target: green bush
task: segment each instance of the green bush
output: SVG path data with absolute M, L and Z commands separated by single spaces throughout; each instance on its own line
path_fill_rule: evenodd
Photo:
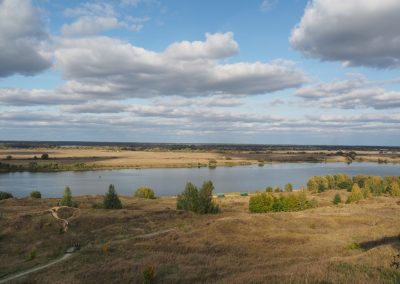
M 7 155 L 6 158 L 6 160 L 11 160 L 12 158 L 12 156 L 11 155 Z
M 31 261 L 36 258 L 37 251 L 36 247 L 33 247 L 28 253 L 27 257 L 27 261 Z
M 41 192 L 39 191 L 33 191 L 30 193 L 30 197 L 40 199 L 41 197 Z
M 276 196 L 270 193 L 259 193 L 256 195 L 251 197 L 249 203 L 249 208 L 250 212 L 255 213 L 277 212 L 284 211 L 299 211 L 304 210 L 309 208 L 313 208 L 317 206 L 316 200 L 308 200 L 305 191 L 299 191 L 301 192 L 291 193 L 286 195 L 282 194 Z
M 74 204 L 72 198 L 72 194 L 71 190 L 67 185 L 64 190 L 63 196 L 60 203 L 62 207 L 63 206 L 74 207 Z
M 211 213 L 212 214 L 220 212 L 219 206 L 213 202 L 212 197 L 212 193 L 214 189 L 213 183 L 211 181 L 203 182 L 203 184 L 199 191 L 196 186 L 189 182 L 186 185 L 184 192 L 178 196 L 177 201 L 177 209 L 182 210 L 190 211 L 201 214 L 207 214 Z
M 151 188 L 147 187 L 141 187 L 137 189 L 134 195 L 136 197 L 148 199 L 156 199 L 154 191 Z
M 293 185 L 291 183 L 287 183 L 285 186 L 285 191 L 288 192 L 292 192 L 293 190 Z
M 11 193 L 0 191 L 0 200 L 6 199 L 13 198 L 13 195 Z
M 339 193 L 337 193 L 334 197 L 332 201 L 333 204 L 336 205 L 342 202 L 341 197 Z
M 117 192 L 116 194 L 115 188 L 113 184 L 110 184 L 108 191 L 105 196 L 104 199 L 103 204 L 105 209 L 120 209 L 122 208 L 122 204 L 119 198 Z
M 273 192 L 273 188 L 270 186 L 266 187 L 266 190 L 264 191 L 269 192 Z
M 48 153 L 44 153 L 41 155 L 41 159 L 46 160 L 50 159 L 49 158 L 49 154 Z

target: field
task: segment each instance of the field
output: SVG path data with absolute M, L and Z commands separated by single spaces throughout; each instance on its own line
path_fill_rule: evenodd
M 384 163 L 400 163 L 400 152 L 396 150 L 387 151 L 377 150 L 338 151 L 337 149 L 333 150 L 284 150 L 280 149 L 270 150 L 269 148 L 253 150 L 245 149 L 221 149 L 217 147 L 213 150 L 201 148 L 197 149 L 184 148 L 179 150 L 167 148 L 161 148 L 155 147 L 137 150 L 128 150 L 123 147 L 92 147 L 44 147 L 14 148 L 6 147 L 0 148 L 0 171 L 6 172 L 13 171 L 51 171 L 74 170 L 110 169 L 129 168 L 142 168 L 189 167 L 228 166 L 271 163 L 276 162 L 353 162 L 370 161 Z M 50 158 L 45 160 L 41 159 L 42 153 L 47 153 Z
M 344 201 L 348 193 L 344 191 L 329 191 L 323 193 L 309 194 L 309 198 L 316 198 L 320 207 L 299 212 L 283 213 L 252 214 L 247 211 L 249 198 L 233 193 L 221 198 L 214 199 L 222 209 L 222 213 L 213 215 L 200 215 L 176 210 L 176 198 L 164 197 L 153 200 L 144 200 L 132 197 L 121 197 L 125 209 L 117 210 L 91 209 L 91 205 L 102 200 L 100 196 L 84 196 L 75 198 L 80 204 L 70 222 L 68 232 L 63 232 L 61 222 L 52 217 L 48 210 L 57 204 L 57 199 L 12 199 L 0 201 L 0 277 L 44 263 L 62 256 L 66 248 L 78 242 L 82 248 L 66 261 L 36 273 L 20 278 L 12 283 L 142 283 L 143 269 L 155 270 L 154 283 L 382 283 L 400 283 L 400 270 L 390 267 L 393 256 L 400 252 L 400 199 L 386 196 L 369 198 L 354 204 L 331 205 L 334 194 L 340 192 Z M 64 212 L 65 218 L 74 212 Z

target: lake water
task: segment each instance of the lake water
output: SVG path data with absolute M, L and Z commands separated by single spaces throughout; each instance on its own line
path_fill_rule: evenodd
M 296 188 L 306 184 L 308 179 L 314 175 L 323 175 L 341 173 L 352 175 L 360 174 L 386 176 L 400 176 L 400 165 L 392 164 L 362 163 L 353 163 L 349 165 L 342 163 L 282 163 L 278 164 L 267 164 L 262 167 L 254 166 L 219 167 L 214 169 L 204 168 L 149 169 L 135 169 L 117 170 L 74 172 L 32 173 L 28 172 L 0 174 L 0 191 L 7 191 L 18 197 L 27 196 L 33 190 L 39 190 L 44 197 L 60 197 L 65 186 L 70 186 L 74 195 L 103 194 L 108 188 L 109 184 L 114 184 L 118 193 L 124 195 L 132 195 L 135 189 L 141 186 L 149 186 L 154 189 L 157 195 L 176 195 L 183 190 L 187 180 L 199 185 L 206 180 L 212 180 L 216 189 L 215 192 L 236 192 L 255 191 L 259 189 L 263 189 L 267 186 L 278 186 L 283 187 L 287 182 L 291 182 Z

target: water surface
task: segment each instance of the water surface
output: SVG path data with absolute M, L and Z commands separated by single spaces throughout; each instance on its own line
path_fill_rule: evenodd
M 255 191 L 259 189 L 263 189 L 267 186 L 278 186 L 282 187 L 289 181 L 297 188 L 306 184 L 308 179 L 314 175 L 323 175 L 341 173 L 352 175 L 360 174 L 386 176 L 400 176 L 400 165 L 392 164 L 362 163 L 353 163 L 349 165 L 345 163 L 281 163 L 277 164 L 267 164 L 262 167 L 254 166 L 219 167 L 215 169 L 203 168 L 148 169 L 135 169 L 117 170 L 73 172 L 32 173 L 28 172 L 0 174 L 0 191 L 7 191 L 18 197 L 27 196 L 33 190 L 39 190 L 44 197 L 60 197 L 65 186 L 70 186 L 74 195 L 103 194 L 107 189 L 109 184 L 114 184 L 118 193 L 131 196 L 137 187 L 146 185 L 154 189 L 157 195 L 176 195 L 182 191 L 187 181 L 191 181 L 199 185 L 206 180 L 213 180 L 217 192 L 232 192 Z

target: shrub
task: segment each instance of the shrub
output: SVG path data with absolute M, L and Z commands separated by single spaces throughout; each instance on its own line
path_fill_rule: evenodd
M 346 202 L 346 203 L 350 203 L 359 201 L 363 199 L 364 197 L 362 192 L 360 188 L 356 182 L 352 187 L 351 193 L 348 198 Z
M 275 187 L 274 192 L 278 193 L 282 191 L 281 190 L 280 187 L 276 186 L 278 187 Z
M 149 284 L 154 283 L 156 271 L 156 266 L 153 264 L 145 264 L 147 265 L 143 266 L 141 270 L 143 279 L 143 283 L 145 284 Z
M 0 191 L 0 200 L 6 199 L 13 198 L 13 195 L 11 193 Z
M 50 159 L 49 158 L 49 154 L 48 153 L 44 153 L 41 155 L 41 159 L 46 160 Z
M 288 192 L 292 192 L 293 190 L 293 185 L 291 183 L 287 183 L 285 186 L 285 191 Z
M 136 197 L 148 199 L 155 199 L 155 194 L 153 190 L 151 188 L 147 187 L 141 187 L 137 189 L 134 195 Z
M 104 199 L 103 204 L 105 209 L 120 209 L 122 208 L 122 204 L 119 198 L 117 192 L 116 194 L 115 188 L 113 184 L 110 184 L 108 191 L 105 196 Z
M 36 247 L 34 247 L 28 252 L 27 259 L 29 261 L 30 261 L 36 258 L 36 255 L 37 251 Z
M 393 196 L 400 196 L 400 188 L 398 183 L 394 181 L 393 181 L 390 186 L 390 194 Z
M 210 213 L 212 214 L 220 212 L 219 206 L 213 202 L 212 197 L 212 193 L 214 189 L 213 183 L 211 181 L 203 182 L 203 184 L 199 191 L 196 186 L 189 182 L 186 185 L 184 192 L 178 196 L 177 201 L 177 209 L 182 210 L 190 211 L 201 214 L 206 214 Z
M 41 197 L 41 192 L 39 191 L 33 191 L 30 193 L 30 197 L 40 199 Z
M 249 208 L 250 212 L 255 213 L 277 212 L 284 211 L 297 211 L 304 210 L 310 208 L 316 207 L 317 205 L 315 200 L 307 200 L 306 191 L 301 191 L 297 193 L 291 193 L 288 195 L 281 195 L 277 197 L 270 193 L 259 193 L 256 195 L 251 197 L 249 203 Z
M 339 193 L 337 193 L 334 197 L 332 201 L 333 204 L 336 205 L 342 202 L 341 197 Z
M 6 158 L 7 160 L 11 160 L 12 158 L 12 156 L 11 155 L 7 155 Z
M 62 207 L 63 206 L 73 207 L 74 203 L 73 205 L 72 194 L 71 190 L 67 185 L 64 190 L 63 196 L 60 203 Z
M 270 186 L 268 186 L 265 191 L 268 192 L 273 192 L 273 188 Z

